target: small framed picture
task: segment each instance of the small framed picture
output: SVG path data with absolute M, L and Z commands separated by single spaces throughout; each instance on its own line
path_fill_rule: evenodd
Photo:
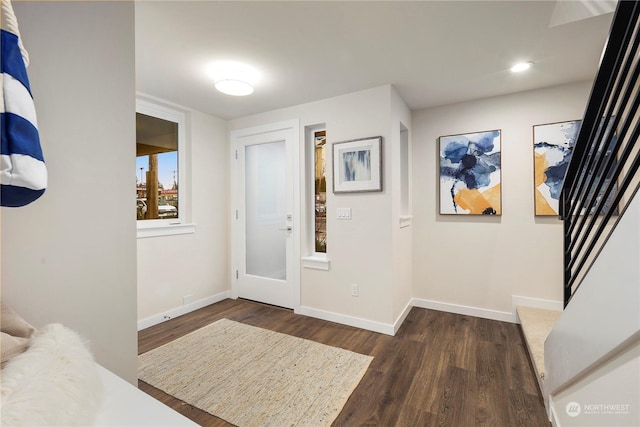
M 333 156 L 333 193 L 364 192 L 371 192 L 382 191 L 382 136 L 377 136 L 334 143 L 332 146 Z

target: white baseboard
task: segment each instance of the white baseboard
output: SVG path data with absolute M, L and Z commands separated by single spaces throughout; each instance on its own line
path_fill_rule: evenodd
M 408 315 L 412 307 L 416 307 L 472 316 L 513 323 L 519 323 L 515 307 L 519 305 L 554 310 L 562 311 L 562 302 L 518 296 L 513 295 L 512 300 L 512 313 L 507 312 L 415 298 L 408 302 L 406 306 L 393 324 L 388 324 L 323 310 L 301 306 L 297 313 L 308 316 L 364 329 L 393 336 L 397 332 Z M 138 321 L 137 327 L 139 331 L 206 306 L 232 297 L 232 291 L 226 291 L 170 310 Z
M 395 329 L 396 325 L 388 324 L 336 313 L 308 307 L 301 306 L 298 313 L 307 316 L 329 321 L 368 330 L 393 336 L 395 333 Z
M 413 298 L 407 305 L 396 321 L 391 325 L 327 311 L 315 309 L 310 307 L 300 307 L 299 313 L 304 315 L 360 328 L 390 335 L 395 335 L 406 318 L 412 307 L 417 307 L 488 319 L 513 323 L 518 323 L 517 314 L 515 308 L 518 305 L 555 310 L 562 310 L 562 303 L 558 301 L 545 300 L 533 298 L 517 296 L 512 296 L 512 312 L 508 312 L 442 302 L 417 298 Z
M 137 326 L 137 330 L 139 331 L 163 322 L 171 319 L 191 312 L 228 298 L 230 298 L 230 291 L 226 291 L 197 301 L 192 303 L 175 308 L 138 321 Z
M 413 302 L 414 301 L 410 300 L 409 301 L 404 309 L 400 314 L 394 323 L 393 327 L 393 331 L 394 331 L 393 335 L 395 335 L 401 326 L 408 315 L 410 311 L 413 307 Z
M 559 311 L 563 311 L 563 305 L 562 301 L 557 301 L 512 295 L 512 313 L 514 317 L 513 323 L 520 323 L 516 310 L 516 306 L 523 306 L 542 309 L 548 310 Z
M 516 323 L 515 318 L 513 313 L 494 310 L 454 304 L 422 299 L 414 298 L 412 301 L 413 306 L 423 308 L 452 313 L 465 315 L 513 323 Z

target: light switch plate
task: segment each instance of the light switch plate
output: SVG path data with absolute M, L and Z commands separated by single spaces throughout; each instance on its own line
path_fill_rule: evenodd
M 348 220 L 352 219 L 351 218 L 351 208 L 337 208 L 337 219 Z

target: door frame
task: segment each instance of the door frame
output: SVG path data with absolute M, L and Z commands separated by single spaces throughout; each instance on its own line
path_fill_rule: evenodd
M 240 175 L 241 170 L 239 166 L 237 151 L 240 147 L 239 139 L 282 131 L 288 131 L 291 137 L 291 147 L 287 151 L 287 161 L 292 165 L 292 183 L 293 189 L 292 212 L 292 229 L 291 233 L 292 245 L 292 253 L 287 255 L 288 278 L 290 272 L 293 288 L 293 309 L 296 314 L 300 311 L 300 238 L 302 225 L 300 219 L 300 148 L 299 119 L 290 120 L 253 127 L 234 130 L 230 131 L 230 194 L 230 221 L 231 225 L 230 248 L 231 260 L 230 264 L 231 298 L 238 299 L 238 273 L 242 264 L 241 256 L 242 246 L 241 238 L 243 234 L 241 220 L 244 216 L 238 213 L 244 193 L 242 186 L 243 179 Z

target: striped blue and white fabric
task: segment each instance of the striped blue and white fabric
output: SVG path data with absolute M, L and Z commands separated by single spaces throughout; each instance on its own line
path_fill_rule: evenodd
M 16 18 L 9 0 L 1 0 L 2 5 L 0 67 L 0 129 L 1 147 L 0 202 L 1 206 L 18 207 L 31 203 L 43 194 L 47 185 L 47 173 L 40 142 L 35 109 L 26 68 L 28 64 L 28 57 L 21 43 Z

